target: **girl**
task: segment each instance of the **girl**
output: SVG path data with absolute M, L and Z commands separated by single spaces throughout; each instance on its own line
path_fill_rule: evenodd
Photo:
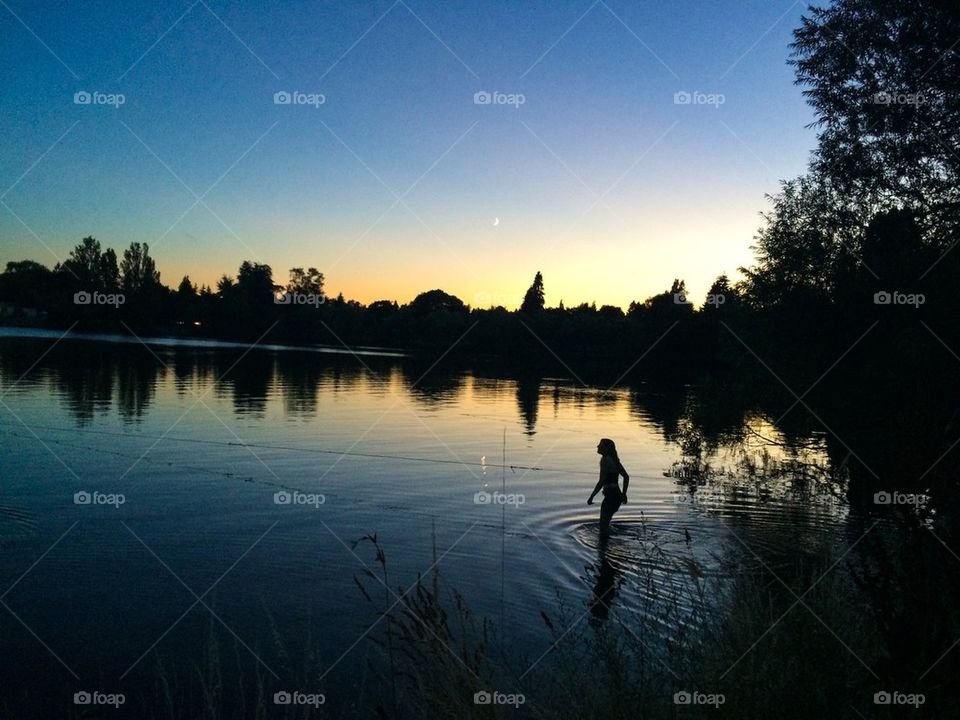
M 610 439 L 604 438 L 599 441 L 597 452 L 601 455 L 599 480 L 587 501 L 587 505 L 591 505 L 596 494 L 602 490 L 604 495 L 600 513 L 600 531 L 603 535 L 608 532 L 611 518 L 621 504 L 627 502 L 626 492 L 628 487 L 629 477 L 619 460 L 614 442 Z M 621 474 L 623 478 L 623 489 L 621 492 L 618 481 Z

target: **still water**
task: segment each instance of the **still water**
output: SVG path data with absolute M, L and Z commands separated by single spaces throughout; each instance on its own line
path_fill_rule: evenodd
M 211 627 L 267 678 L 267 687 L 300 687 L 306 649 L 321 668 L 329 704 L 353 704 L 362 684 L 378 613 L 353 580 L 367 568 L 379 572 L 370 544 L 353 542 L 374 532 L 386 554 L 391 585 L 406 588 L 433 566 L 466 598 L 472 611 L 495 620 L 500 636 L 515 653 L 537 660 L 551 645 L 539 613 L 562 597 L 585 608 L 596 581 L 599 504 L 585 505 L 598 475 L 597 440 L 612 437 L 630 477 L 629 502 L 617 513 L 608 552 L 618 574 L 652 563 L 659 583 L 679 583 L 692 560 L 704 578 L 722 571 L 723 558 L 750 550 L 775 569 L 810 538 L 845 538 L 852 516 L 841 491 L 826 483 L 777 480 L 742 469 L 778 463 L 778 429 L 759 417 L 748 417 L 733 446 L 696 447 L 685 417 L 698 401 L 697 387 L 590 387 L 570 377 L 502 377 L 371 352 L 358 356 L 275 347 L 247 349 L 214 343 L 150 343 L 6 330 L 0 338 L 0 660 L 7 698 L 31 694 L 63 695 L 88 686 L 110 689 L 150 686 L 161 662 L 199 666 Z M 808 469 L 824 462 L 823 437 L 812 435 L 789 455 Z M 638 606 L 640 599 L 625 592 L 614 598 L 614 611 Z M 648 532 L 659 538 L 656 557 L 638 552 Z M 718 471 L 702 473 L 704 452 Z

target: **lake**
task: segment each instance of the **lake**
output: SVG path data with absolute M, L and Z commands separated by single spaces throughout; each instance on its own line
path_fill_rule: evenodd
M 694 561 L 707 582 L 732 557 L 760 557 L 774 572 L 790 573 L 801 547 L 853 543 L 872 520 L 848 504 L 843 488 L 810 471 L 826 464 L 826 437 L 818 431 L 785 446 L 772 419 L 749 414 L 728 438 L 708 443 L 692 422 L 703 402 L 703 388 L 632 381 L 629 386 L 582 385 L 575 377 L 512 376 L 367 351 L 361 355 L 302 349 L 75 336 L 43 331 L 5 330 L 0 337 L 0 629 L 6 707 L 21 709 L 29 696 L 66 709 L 77 691 L 126 692 L 128 710 L 157 687 L 157 676 L 207 663 L 206 642 L 215 636 L 232 660 L 261 674 L 267 690 L 325 691 L 327 712 L 339 717 L 360 714 L 384 600 L 397 600 L 363 571 L 381 572 L 371 543 L 354 541 L 374 532 L 386 555 L 390 587 L 405 589 L 436 567 L 474 612 L 494 621 L 499 644 L 528 664 L 550 664 L 551 638 L 539 614 L 562 597 L 575 608 L 587 608 L 597 585 L 599 499 L 591 508 L 585 503 L 598 475 L 597 441 L 612 437 L 630 477 L 629 502 L 615 515 L 607 557 L 616 574 L 628 576 L 644 563 L 660 585 L 647 586 L 648 601 L 686 578 L 682 568 Z M 619 593 L 610 602 L 615 614 L 646 607 L 635 593 Z M 658 538 L 657 556 L 638 552 L 649 532 Z M 354 579 L 360 575 L 374 599 L 368 602 Z M 304 676 L 310 662 L 323 671 Z

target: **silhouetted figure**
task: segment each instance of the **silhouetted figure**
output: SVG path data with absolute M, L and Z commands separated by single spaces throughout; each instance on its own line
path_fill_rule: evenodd
M 588 505 L 593 504 L 593 500 L 596 494 L 602 490 L 604 495 L 600 513 L 600 534 L 605 535 L 609 530 L 609 526 L 612 516 L 627 499 L 626 491 L 629 483 L 629 477 L 619 460 L 614 442 L 610 439 L 602 438 L 597 447 L 597 452 L 601 455 L 600 466 L 600 477 L 587 502 Z M 619 475 L 623 475 L 623 491 L 619 490 Z
M 687 544 L 691 544 L 692 538 L 688 530 L 689 529 L 684 528 L 685 540 Z

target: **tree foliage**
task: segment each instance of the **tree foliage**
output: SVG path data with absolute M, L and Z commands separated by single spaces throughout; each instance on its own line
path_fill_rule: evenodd
M 846 199 L 871 216 L 882 211 L 906 206 L 919 210 L 922 223 L 934 230 L 957 225 L 960 208 L 960 61 L 960 4 L 952 0 L 842 0 L 821 8 L 812 8 L 795 33 L 793 62 L 797 81 L 817 115 L 818 143 L 811 170 L 835 184 Z
M 526 292 L 520 308 L 521 312 L 529 313 L 543 310 L 545 303 L 545 296 L 543 278 L 539 270 L 535 275 L 534 281 Z
M 124 292 L 131 293 L 143 292 L 159 285 L 160 281 L 160 274 L 156 269 L 154 260 L 149 256 L 149 246 L 145 243 L 133 242 L 124 252 L 119 268 L 121 283 Z

